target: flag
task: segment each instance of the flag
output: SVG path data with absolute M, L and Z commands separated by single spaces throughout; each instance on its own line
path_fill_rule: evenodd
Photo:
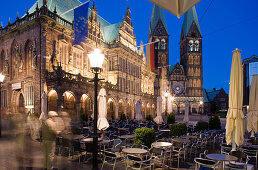
M 147 67 L 148 71 L 154 71 L 156 66 L 156 64 L 155 59 L 156 61 L 155 53 L 156 53 L 154 48 L 155 44 L 156 43 L 152 43 L 146 46 L 147 62 Z
M 88 14 L 89 2 L 86 3 L 82 5 L 77 8 L 74 9 L 74 37 L 75 35 L 74 44 L 77 45 L 81 43 L 81 42 L 85 42 L 87 40 L 88 34 L 88 21 L 87 23 L 88 18 Z

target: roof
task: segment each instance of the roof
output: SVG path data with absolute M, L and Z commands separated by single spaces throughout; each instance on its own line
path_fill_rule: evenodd
M 207 103 L 209 101 L 213 101 L 216 96 L 220 93 L 221 89 L 219 90 L 212 89 L 214 90 L 212 90 L 204 89 L 204 98 L 206 95 Z
M 252 55 L 252 56 L 243 60 L 244 65 L 245 64 L 248 64 L 253 62 L 257 62 L 258 60 L 258 56 L 254 55 Z
M 209 102 L 207 94 L 205 88 L 203 91 L 204 102 Z
M 153 6 L 151 19 L 150 24 L 150 33 L 153 33 L 157 25 L 159 20 L 161 20 L 161 21 L 163 25 L 166 30 L 167 34 L 168 32 L 167 26 L 164 13 L 164 10 L 160 7 L 154 4 Z
M 175 67 L 175 65 L 170 65 L 169 68 L 169 75 L 171 75 L 173 71 L 173 70 Z
M 105 42 L 111 42 L 117 39 L 119 34 L 119 30 L 121 23 L 121 22 L 115 24 L 111 24 L 100 16 L 98 15 L 97 14 L 97 19 L 100 24 L 100 25 L 102 28 L 102 34 Z M 56 7 L 57 14 L 59 15 L 81 4 L 82 3 L 78 0 L 48 0 L 47 7 L 50 11 L 54 12 L 54 11 Z M 68 21 L 72 23 L 74 20 L 74 10 L 71 10 L 71 11 L 61 16 L 63 18 Z M 34 4 L 29 10 L 29 13 L 32 13 L 36 11 L 37 3 L 39 8 L 41 8 L 43 5 L 43 0 L 37 0 Z M 91 16 L 91 9 L 89 8 L 88 12 L 88 16 Z
M 201 33 L 201 31 L 197 15 L 196 10 L 194 5 L 192 8 L 187 11 L 184 15 L 183 27 L 185 35 L 187 35 L 193 23 L 194 21 L 196 25 L 199 32 Z
M 119 34 L 119 30 L 122 23 L 123 22 L 118 22 L 120 23 L 113 24 L 103 27 L 102 26 L 102 31 L 103 37 L 106 43 L 107 42 L 111 42 L 117 39 Z

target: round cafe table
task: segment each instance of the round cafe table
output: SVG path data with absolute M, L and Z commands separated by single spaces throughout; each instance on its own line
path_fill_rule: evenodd
M 84 138 L 86 139 L 81 139 L 82 142 L 91 143 L 93 143 L 93 138 Z M 102 138 L 98 138 L 98 141 L 102 141 Z
M 162 129 L 158 131 L 162 132 L 170 132 L 170 130 L 168 129 Z
M 185 143 L 189 143 L 192 142 L 188 139 L 186 138 L 172 138 L 173 143 L 174 142 Z
M 231 155 L 223 154 L 210 154 L 206 155 L 207 158 L 219 161 L 221 161 L 223 166 L 223 168 L 222 166 L 223 170 L 225 169 L 225 163 L 223 162 L 228 161 L 236 161 L 239 159 L 236 157 Z
M 172 143 L 166 142 L 154 142 L 153 144 L 152 142 L 152 147 L 157 148 L 171 147 L 172 145 Z
M 121 136 L 120 137 L 120 138 L 125 139 L 131 139 L 135 137 L 132 135 L 123 135 Z
M 74 135 L 73 134 L 72 139 L 76 140 L 86 138 L 82 135 Z
M 121 151 L 127 154 L 146 154 L 148 151 L 144 149 L 136 148 L 125 148 Z

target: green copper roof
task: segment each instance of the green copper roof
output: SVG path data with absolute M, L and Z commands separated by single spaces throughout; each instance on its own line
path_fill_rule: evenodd
M 200 33 L 201 33 L 201 32 L 198 19 L 196 11 L 195 6 L 193 7 L 187 11 L 184 15 L 183 27 L 185 35 L 187 35 L 191 27 L 193 22 L 195 22 L 196 25 Z
M 100 24 L 102 28 L 102 34 L 105 42 L 109 42 L 113 41 L 117 39 L 119 34 L 119 30 L 121 23 L 121 22 L 115 24 L 111 24 L 101 17 L 102 16 L 97 15 L 97 19 Z M 54 12 L 54 11 L 56 7 L 57 14 L 59 15 L 81 4 L 81 2 L 77 0 L 48 0 L 47 6 L 50 11 Z M 73 10 L 61 16 L 63 18 L 72 23 L 74 19 L 74 12 Z M 35 4 L 29 9 L 29 13 L 31 13 L 35 12 L 38 3 L 38 7 L 41 8 L 43 5 L 43 0 L 37 0 Z M 88 16 L 91 16 L 91 9 L 89 8 L 88 12 Z
M 119 22 L 119 23 L 114 24 L 103 27 L 102 28 L 102 34 L 105 41 L 106 42 L 111 42 L 117 39 L 119 34 L 119 30 L 122 23 L 123 22 Z
M 151 19 L 150 24 L 150 33 L 153 33 L 157 25 L 159 20 L 161 20 L 161 21 L 167 32 L 168 33 L 167 25 L 166 22 L 164 12 L 164 10 L 160 7 L 154 4 L 153 7 Z

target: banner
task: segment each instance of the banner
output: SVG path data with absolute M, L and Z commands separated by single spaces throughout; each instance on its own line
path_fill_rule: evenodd
M 74 45 L 77 45 L 81 43 L 86 41 L 88 36 L 88 14 L 89 2 L 75 9 L 74 10 L 74 35 L 75 37 L 74 41 Z
M 155 51 L 154 49 L 155 43 L 152 43 L 146 46 L 147 64 L 147 67 L 148 71 L 154 71 L 155 69 L 156 62 L 154 61 L 156 60 L 155 57 Z

